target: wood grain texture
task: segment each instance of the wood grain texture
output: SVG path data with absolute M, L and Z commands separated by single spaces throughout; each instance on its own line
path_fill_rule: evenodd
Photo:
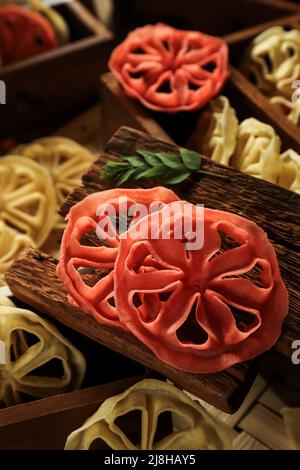
M 117 394 L 121 393 L 138 381 L 144 379 L 143 375 L 106 384 L 72 392 L 40 400 L 3 409 L 0 409 L 0 450 L 62 450 L 69 434 L 82 425 L 85 420 L 95 412 L 105 399 Z

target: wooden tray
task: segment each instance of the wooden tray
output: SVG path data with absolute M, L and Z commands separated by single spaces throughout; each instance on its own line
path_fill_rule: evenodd
M 239 407 L 244 398 L 255 375 L 256 367 L 255 363 L 243 363 L 220 373 L 203 375 L 186 373 L 177 370 L 158 360 L 151 351 L 128 332 L 98 324 L 94 319 L 68 304 L 65 291 L 55 274 L 56 260 L 35 250 L 29 250 L 26 255 L 14 263 L 6 276 L 7 282 L 14 295 L 33 307 L 46 313 L 62 323 L 103 344 L 131 358 L 171 379 L 180 386 L 224 411 L 232 413 Z M 300 198 L 293 193 L 271 184 L 245 175 L 233 169 L 226 168 L 204 158 L 204 169 L 224 174 L 230 177 L 231 183 L 225 186 L 223 180 L 205 178 L 185 189 L 184 196 L 193 203 L 201 201 L 206 206 L 234 212 L 254 220 L 267 231 L 276 248 L 282 273 L 290 292 L 290 311 L 283 328 L 283 333 L 275 349 L 287 356 L 291 355 L 291 342 L 300 335 L 299 298 L 298 286 L 300 262 L 299 247 L 299 228 Z M 70 207 L 88 194 L 105 188 L 100 179 L 100 166 L 109 158 L 123 154 L 134 154 L 136 148 L 178 151 L 173 145 L 156 140 L 140 132 L 126 128 L 121 128 L 107 145 L 106 153 L 102 153 L 94 166 L 83 178 L 84 186 L 76 190 L 67 200 L 62 209 L 63 216 L 67 214 Z
M 300 142 L 300 136 L 299 127 L 288 120 L 283 113 L 274 106 L 267 97 L 262 94 L 238 69 L 241 58 L 247 47 L 256 36 L 270 27 L 275 26 L 291 27 L 300 29 L 300 14 L 296 14 L 285 18 L 272 21 L 249 29 L 228 35 L 224 37 L 230 46 L 230 59 L 233 66 L 232 73 L 232 78 L 245 96 L 255 103 L 259 107 L 264 110 L 264 112 L 267 118 L 277 123 L 284 131 L 288 135 L 299 144 Z M 291 99 L 294 90 L 291 87 Z
M 289 1 L 273 0 L 230 0 L 230 3 L 223 0 L 211 0 L 207 2 L 191 0 L 186 0 L 184 3 L 180 0 L 114 0 L 115 9 L 114 22 L 114 31 L 117 41 L 121 39 L 131 30 L 137 26 L 159 22 L 163 22 L 184 29 L 191 29 L 200 30 L 207 33 L 221 36 L 266 22 L 270 20 L 274 20 L 291 14 L 299 10 L 299 5 Z
M 0 450 L 63 450 L 68 436 L 73 431 L 82 425 L 86 419 L 96 411 L 105 399 L 115 395 L 121 393 L 134 384 L 146 376 L 142 375 L 97 386 L 64 394 L 49 398 L 0 410 Z M 103 441 L 98 449 L 103 449 L 107 448 Z M 132 430 L 132 423 L 126 422 L 127 426 Z
M 30 140 L 39 135 L 50 133 L 73 115 L 80 112 L 86 107 L 91 105 L 99 96 L 99 74 L 106 70 L 106 66 L 109 49 L 109 45 L 112 35 L 100 21 L 95 19 L 89 11 L 81 4 L 75 0 L 56 8 L 66 19 L 71 29 L 72 39 L 70 43 L 66 45 L 24 61 L 0 68 L 0 79 L 6 83 L 6 105 L 0 107 L 0 141 L 7 138 L 12 138 L 19 141 Z
M 175 115 L 153 112 L 142 106 L 139 102 L 128 97 L 124 92 L 112 73 L 104 73 L 100 79 L 103 116 L 105 116 L 103 123 L 103 131 L 107 139 L 122 125 L 131 126 L 148 133 L 156 138 L 186 146 L 189 138 L 193 131 L 201 110 L 193 113 L 179 113 Z M 221 93 L 228 97 L 240 120 L 250 117 L 256 118 L 272 126 L 281 138 L 283 151 L 291 147 L 300 153 L 300 137 L 295 135 L 294 126 L 290 126 L 286 118 L 280 113 L 271 112 L 272 105 L 267 99 L 263 97 L 267 104 L 261 102 L 260 94 L 256 89 L 250 90 L 250 83 L 232 66 L 230 78 Z

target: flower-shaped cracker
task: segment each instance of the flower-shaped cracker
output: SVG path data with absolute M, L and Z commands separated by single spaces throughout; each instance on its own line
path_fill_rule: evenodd
M 295 192 L 300 195 L 300 155 L 290 149 L 285 152 L 281 154 L 282 164 L 281 172 L 279 176 L 278 184 L 283 187 Z
M 228 165 L 230 157 L 232 156 L 235 150 L 239 125 L 235 110 L 231 107 L 228 99 L 224 96 L 220 96 L 211 102 L 207 110 L 204 111 L 197 122 L 196 128 L 191 138 L 190 146 L 204 155 L 221 164 Z
M 45 168 L 49 170 L 56 195 L 57 211 L 61 206 L 66 198 L 72 190 L 81 185 L 81 177 L 88 169 L 95 158 L 93 154 L 76 142 L 70 139 L 62 137 L 45 137 L 28 144 L 18 146 L 12 151 L 17 155 L 21 155 L 42 164 Z M 57 214 L 57 219 L 56 228 L 62 228 L 62 220 Z
M 291 86 L 294 81 L 300 77 L 300 30 L 294 29 L 286 32 L 282 26 L 275 26 L 263 32 L 254 39 L 247 50 L 241 66 L 241 68 L 247 76 L 255 79 L 257 87 L 262 91 L 268 95 L 280 94 L 288 98 L 291 96 Z
M 196 206 L 180 201 L 168 205 L 159 213 L 161 224 L 157 224 L 157 213 L 143 218 L 121 236 L 118 256 L 115 265 L 115 302 L 120 319 L 134 335 L 150 348 L 157 357 L 175 368 L 195 373 L 205 373 L 223 370 L 235 364 L 255 357 L 270 348 L 280 336 L 283 321 L 288 311 L 288 294 L 280 274 L 276 253 L 265 232 L 253 222 L 234 214 L 205 208 L 203 216 Z M 187 234 L 193 238 L 199 237 L 203 226 L 202 247 L 200 237 L 197 246 L 187 247 Z
M 241 171 L 253 176 L 275 183 L 276 183 L 281 171 L 282 163 L 280 156 L 280 152 L 281 142 L 279 138 L 272 127 L 253 118 L 250 118 L 245 120 L 240 124 L 236 149 L 234 154 L 230 161 L 230 164 Z
M 56 220 L 56 200 L 52 182 L 48 173 L 40 164 L 23 157 L 10 155 L 0 159 L 0 185 L 1 189 L 0 200 L 0 219 L 12 227 L 32 238 L 37 247 L 40 247 L 46 240 Z
M 30 311 L 18 308 L 7 298 L 0 298 L 0 340 L 5 343 L 5 364 L 0 364 L 0 405 L 9 406 L 23 402 L 23 397 L 41 398 L 70 391 L 80 387 L 85 373 L 85 360 L 81 353 L 65 338 L 57 330 L 52 324 Z
M 25 235 L 18 232 L 7 225 L 0 219 L 0 286 L 5 284 L 4 279 L 4 275 L 7 269 L 11 266 L 12 262 L 16 259 L 23 249 L 29 245 L 34 246 L 33 240 L 29 237 Z
M 168 383 L 151 379 L 147 379 L 138 383 L 119 395 L 107 399 L 93 415 L 85 421 L 82 427 L 76 430 L 68 437 L 65 448 L 67 450 L 88 450 L 97 439 L 104 441 L 106 445 L 115 450 L 201 450 L 230 449 L 231 445 L 226 426 L 213 418 L 197 403 L 180 390 Z M 170 431 L 163 437 L 159 436 L 160 429 L 159 418 L 166 412 L 170 413 L 173 419 L 179 417 L 181 427 L 173 431 L 171 422 Z M 141 422 L 134 423 L 133 412 L 141 412 Z M 130 432 L 136 423 L 136 432 Z M 124 424 L 120 426 L 123 418 Z M 126 414 L 128 418 L 126 423 Z
M 70 41 L 70 31 L 67 23 L 62 15 L 58 11 L 53 8 L 51 8 L 45 4 L 42 0 L 27 0 L 28 5 L 32 10 L 37 12 L 48 20 L 53 28 L 55 32 L 57 43 L 59 45 L 63 45 Z
M 228 48 L 224 40 L 195 31 L 184 31 L 162 24 L 143 26 L 132 31 L 122 43 L 114 49 L 109 62 L 109 67 L 130 97 L 138 99 L 145 106 L 151 109 L 164 112 L 191 111 L 201 108 L 220 91 L 228 75 Z

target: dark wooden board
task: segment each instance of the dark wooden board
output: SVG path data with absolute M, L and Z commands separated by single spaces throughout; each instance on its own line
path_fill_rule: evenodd
M 30 140 L 36 137 L 51 133 L 74 115 L 81 112 L 99 98 L 99 74 L 107 69 L 107 61 L 109 53 L 109 47 L 112 37 L 111 32 L 82 5 L 77 0 L 56 7 L 67 21 L 71 31 L 72 39 L 70 43 L 26 60 L 9 65 L 0 67 L 0 79 L 6 83 L 6 105 L 0 107 L 0 139 L 12 138 L 19 141 Z
M 105 399 L 115 395 L 121 393 L 131 386 L 146 376 L 139 376 L 85 389 L 63 394 L 29 403 L 15 406 L 4 409 L 0 409 L 0 450 L 62 450 L 69 434 L 83 424 L 85 420 L 95 412 Z
M 181 386 L 223 410 L 231 412 L 237 409 L 246 393 L 254 374 L 250 364 L 243 364 L 218 374 L 201 375 L 187 374 L 170 367 L 160 361 L 142 344 L 127 332 L 97 324 L 92 318 L 67 303 L 65 291 L 55 276 L 55 260 L 36 251 L 30 251 L 12 266 L 6 277 L 8 283 L 14 294 L 29 305 L 54 317 L 63 323 L 102 343 L 132 358 L 170 378 Z M 291 342 L 300 335 L 299 298 L 298 288 L 300 269 L 299 240 L 299 227 L 300 199 L 297 195 L 269 183 L 249 177 L 235 170 L 226 168 L 204 158 L 204 169 L 229 175 L 231 183 L 226 183 L 222 180 L 206 178 L 192 185 L 187 185 L 184 189 L 184 197 L 193 202 L 202 202 L 208 207 L 229 210 L 254 220 L 267 231 L 276 248 L 283 276 L 288 286 L 290 295 L 290 313 L 284 325 L 282 336 L 275 347 L 288 357 L 291 352 Z M 143 133 L 125 128 L 121 128 L 107 145 L 107 152 L 100 155 L 99 159 L 89 172 L 83 178 L 83 187 L 77 189 L 70 195 L 62 209 L 64 216 L 74 204 L 90 193 L 105 189 L 100 177 L 100 166 L 109 158 L 123 154 L 133 154 L 137 148 L 176 151 L 176 147 L 168 143 L 158 141 Z M 129 346 L 124 350 L 124 340 Z

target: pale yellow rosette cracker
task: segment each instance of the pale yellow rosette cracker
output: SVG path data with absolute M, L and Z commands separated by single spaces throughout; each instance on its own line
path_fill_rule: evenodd
M 272 127 L 253 118 L 250 118 L 243 121 L 240 125 L 236 150 L 230 162 L 235 168 L 249 175 L 263 179 L 270 182 L 276 183 L 280 174 L 282 165 L 282 161 L 280 157 L 280 152 L 281 142 L 279 138 Z
M 24 395 L 33 398 L 43 398 L 80 388 L 85 372 L 85 360 L 81 353 L 66 339 L 62 336 L 54 326 L 31 311 L 18 308 L 7 298 L 0 297 L 0 341 L 5 343 L 5 363 L 0 365 L 0 406 L 10 406 L 23 402 Z
M 26 246 L 34 246 L 33 240 L 29 237 L 25 235 L 20 233 L 6 225 L 3 221 L 0 220 L 0 286 L 5 285 L 4 275 L 7 270 L 23 250 Z
M 2 220 L 8 225 L 32 238 L 37 247 L 40 247 L 46 240 L 55 223 L 56 216 L 56 202 L 52 182 L 48 173 L 42 166 L 35 162 L 23 157 L 14 155 L 10 155 L 0 158 L 0 220 Z
M 47 21 L 51 24 L 56 36 L 57 44 L 61 46 L 69 42 L 71 35 L 69 27 L 65 19 L 56 9 L 46 5 L 42 0 L 0 0 L 0 6 L 14 4 L 18 6 L 24 7 L 31 10 L 36 12 L 45 17 Z
M 246 75 L 251 79 L 251 75 L 255 77 L 257 86 L 261 91 L 270 96 L 280 94 L 290 99 L 293 90 L 292 87 L 293 82 L 299 78 L 300 74 L 300 30 L 294 29 L 287 31 L 282 26 L 275 26 L 268 29 L 259 35 L 253 40 L 245 54 L 244 58 L 240 67 Z
M 228 165 L 230 158 L 234 152 L 237 140 L 238 126 L 238 121 L 235 110 L 230 105 L 229 101 L 226 97 L 221 95 L 211 102 L 207 109 L 202 113 L 197 123 L 196 128 L 190 140 L 190 146 L 199 152 L 217 162 L 226 165 Z
M 105 400 L 98 410 L 78 429 L 71 433 L 67 440 L 65 450 L 88 450 L 96 439 L 101 439 L 113 450 L 168 450 L 227 449 L 231 448 L 231 443 L 225 426 L 214 419 L 197 403 L 180 390 L 168 383 L 152 379 L 146 379 L 134 385 L 123 393 Z M 159 426 L 158 417 L 165 412 L 170 412 L 173 418 L 179 417 L 178 421 L 182 427 L 172 431 L 164 437 L 155 442 L 156 431 Z M 132 418 L 127 421 L 128 435 L 118 425 L 118 418 L 135 411 L 141 411 L 140 436 L 137 443 L 132 442 L 133 438 L 128 437 L 133 424 Z
M 300 155 L 293 150 L 290 149 L 285 152 L 281 154 L 282 163 L 282 167 L 280 175 L 279 174 L 278 184 L 283 187 L 295 192 L 300 195 Z
M 48 170 L 52 180 L 56 196 L 56 210 L 58 211 L 64 202 L 66 197 L 77 187 L 81 185 L 81 178 L 91 165 L 95 158 L 93 154 L 84 147 L 72 140 L 67 138 L 54 136 L 38 139 L 29 144 L 20 145 L 14 149 L 15 153 L 24 156 L 41 164 Z M 57 219 L 55 224 L 55 228 L 63 228 L 63 219 L 57 215 Z

